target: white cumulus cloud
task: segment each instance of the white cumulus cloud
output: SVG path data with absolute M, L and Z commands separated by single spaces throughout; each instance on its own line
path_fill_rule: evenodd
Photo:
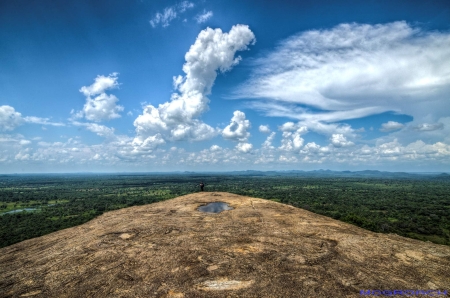
M 246 119 L 245 113 L 238 110 L 234 112 L 229 125 L 224 128 L 222 132 L 222 136 L 226 139 L 243 142 L 247 140 L 250 135 L 248 131 L 250 129 L 251 125 L 250 121 Z
M 76 113 L 72 110 L 71 114 L 74 114 L 75 118 L 79 118 L 83 116 L 88 120 L 98 122 L 105 120 L 109 120 L 121 117 L 122 116 L 118 113 L 124 110 L 124 107 L 116 104 L 118 102 L 118 98 L 110 93 L 110 95 L 106 94 L 106 90 L 117 88 L 119 86 L 118 79 L 118 73 L 113 73 L 108 76 L 99 75 L 95 79 L 93 84 L 89 86 L 83 86 L 80 90 L 86 97 L 86 102 L 83 108 L 83 110 Z
M 275 137 L 276 133 L 274 132 L 272 132 L 266 139 L 262 145 L 262 148 L 265 149 L 274 149 L 274 146 L 273 148 L 272 143 Z
M 297 153 L 302 146 L 303 146 L 304 140 L 301 136 L 301 132 L 292 132 L 285 131 L 282 135 L 281 146 L 278 148 L 285 151 L 297 151 Z
M 197 118 L 208 109 L 209 101 L 208 97 L 218 73 L 228 71 L 240 61 L 240 57 L 235 57 L 235 52 L 247 49 L 248 45 L 254 42 L 255 36 L 247 25 L 236 25 L 231 28 L 230 32 L 226 33 L 219 29 L 208 28 L 200 32 L 195 42 L 185 56 L 186 62 L 183 66 L 184 76 L 174 77 L 174 86 L 178 92 L 172 94 L 170 101 L 161 104 L 157 107 L 150 104 L 144 107 L 143 113 L 134 120 L 137 135 L 141 138 L 150 136 L 160 133 L 165 140 L 202 140 L 210 138 L 217 134 L 217 130 L 202 122 Z
M 279 130 L 284 131 L 293 131 L 297 129 L 297 127 L 295 123 L 293 122 L 287 122 L 283 124 L 279 127 Z
M 298 152 L 303 145 L 305 140 L 301 136 L 309 132 L 306 126 L 298 124 L 291 122 L 287 122 L 279 127 L 279 130 L 283 132 L 282 135 L 281 146 L 278 148 L 284 151 L 289 151 Z
M 137 153 L 150 151 L 156 148 L 160 145 L 165 143 L 165 141 L 162 137 L 160 133 L 156 134 L 156 135 L 145 138 L 141 136 L 136 136 L 132 142 L 132 146 L 133 144 L 134 148 L 133 152 Z
M 0 130 L 5 131 L 11 131 L 22 124 L 23 124 L 24 121 L 23 121 L 21 113 L 17 112 L 13 107 L 7 105 L 3 105 L 1 106 L 0 107 Z
M 270 133 L 271 131 L 268 125 L 260 125 L 259 127 L 259 131 L 263 133 Z
M 235 148 L 239 151 L 245 153 L 246 153 L 250 152 L 253 146 L 252 144 L 244 142 L 240 142 L 242 143 L 238 143 Z
M 355 144 L 352 142 L 347 140 L 347 138 L 342 134 L 333 134 L 330 139 L 331 143 L 333 146 L 338 148 L 343 147 L 353 146 Z
M 220 146 L 216 145 L 212 145 L 210 148 L 210 151 L 214 152 L 215 151 L 220 151 L 222 148 Z

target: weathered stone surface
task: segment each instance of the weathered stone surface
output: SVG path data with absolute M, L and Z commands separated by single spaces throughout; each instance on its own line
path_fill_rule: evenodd
M 397 236 L 374 233 L 300 209 L 270 201 L 224 193 L 203 192 L 149 205 L 135 207 L 109 212 L 83 225 L 57 232 L 0 249 L 0 297 L 360 297 L 360 290 L 445 289 L 450 290 L 450 247 L 423 242 Z M 216 201 L 226 202 L 235 209 L 216 214 L 203 213 L 196 210 L 200 205 Z

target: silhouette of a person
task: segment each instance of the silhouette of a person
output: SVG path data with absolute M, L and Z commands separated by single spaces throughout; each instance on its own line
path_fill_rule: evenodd
M 199 185 L 201 189 L 202 192 L 204 189 L 205 184 L 202 182 L 201 181 Z

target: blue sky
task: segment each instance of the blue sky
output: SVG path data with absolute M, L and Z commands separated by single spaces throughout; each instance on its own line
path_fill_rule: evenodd
M 0 173 L 54 172 L 191 171 L 325 169 L 339 170 L 450 171 L 450 4 L 446 1 L 140 1 L 20 1 L 0 2 Z

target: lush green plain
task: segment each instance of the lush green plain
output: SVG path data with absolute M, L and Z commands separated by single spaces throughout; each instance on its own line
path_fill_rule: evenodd
M 90 175 L 9 175 L 0 176 L 0 248 L 28 239 L 84 223 L 107 211 L 132 206 L 152 203 L 199 191 L 198 184 L 201 180 L 206 183 L 205 191 L 224 191 L 244 195 L 268 199 L 302 208 L 377 232 L 391 233 L 436 243 L 450 245 L 450 179 L 430 179 L 334 177 L 314 177 L 273 175 L 269 176 L 224 175 L 215 174 L 205 175 L 184 174 L 174 175 Z M 25 208 L 36 208 L 30 212 L 6 213 L 11 211 Z

